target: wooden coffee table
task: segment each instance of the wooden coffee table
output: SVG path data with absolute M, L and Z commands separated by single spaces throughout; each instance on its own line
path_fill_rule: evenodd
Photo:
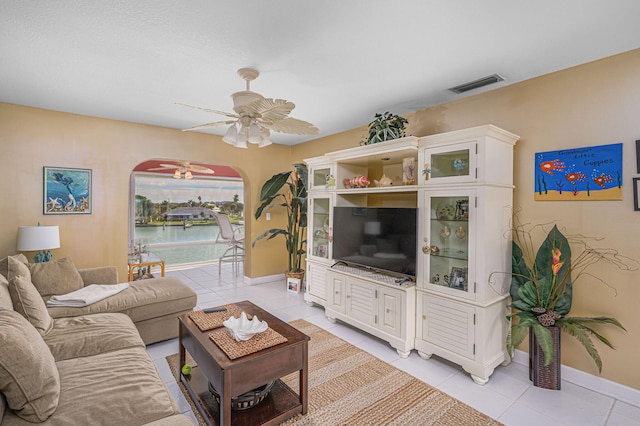
M 265 320 L 270 328 L 287 338 L 287 342 L 232 360 L 208 337 L 212 330 L 202 332 L 186 313 L 179 317 L 179 369 L 185 364 L 185 349 L 193 358 L 197 365 L 187 377 L 180 372 L 180 378 L 207 424 L 212 425 L 275 425 L 297 414 L 306 414 L 308 406 L 308 345 L 309 337 L 250 302 L 243 301 L 234 303 L 248 314 L 257 315 L 260 320 Z M 244 410 L 231 410 L 231 399 L 271 382 L 276 381 L 270 393 L 265 399 L 254 407 Z M 295 371 L 299 371 L 299 395 L 279 379 Z M 219 394 L 221 403 L 219 405 L 208 390 L 209 381 Z

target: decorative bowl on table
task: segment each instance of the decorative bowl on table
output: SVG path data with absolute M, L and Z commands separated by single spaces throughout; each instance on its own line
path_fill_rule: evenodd
M 246 313 L 242 312 L 239 318 L 231 317 L 222 323 L 228 329 L 235 341 L 245 341 L 251 339 L 256 334 L 266 331 L 269 325 L 264 321 L 260 321 L 257 316 L 254 315 L 251 320 L 248 319 Z

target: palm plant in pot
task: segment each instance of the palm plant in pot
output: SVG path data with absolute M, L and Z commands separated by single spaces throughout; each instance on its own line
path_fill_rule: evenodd
M 571 309 L 573 285 L 579 277 L 585 274 L 594 277 L 586 270 L 596 263 L 603 261 L 614 265 L 622 270 L 634 270 L 633 260 L 620 255 L 613 249 L 597 249 L 590 246 L 585 236 L 571 236 L 572 243 L 581 247 L 581 252 L 573 256 L 569 241 L 554 224 L 535 254 L 531 234 L 532 229 L 545 230 L 541 224 L 528 229 L 519 224 L 513 228 L 512 261 L 512 277 L 510 291 L 514 313 L 509 317 L 512 321 L 512 330 L 506 346 L 511 356 L 515 348 L 529 335 L 530 378 L 535 386 L 552 389 L 560 389 L 560 331 L 565 332 L 579 341 L 594 361 L 601 373 L 602 361 L 590 338 L 595 338 L 609 347 L 614 348 L 609 341 L 593 327 L 597 325 L 609 325 L 625 329 L 615 318 L 602 316 L 594 317 L 572 317 L 568 316 Z
M 297 274 L 301 281 L 304 273 L 302 266 L 302 258 L 306 252 L 307 203 L 308 172 L 305 164 L 293 164 L 293 170 L 277 173 L 263 184 L 260 194 L 260 203 L 255 213 L 256 221 L 264 212 L 274 208 L 285 208 L 287 215 L 287 225 L 286 229 L 273 228 L 266 231 L 253 241 L 252 247 L 260 240 L 266 238 L 270 240 L 280 235 L 284 237 L 285 245 L 288 255 L 288 269 L 285 273 Z

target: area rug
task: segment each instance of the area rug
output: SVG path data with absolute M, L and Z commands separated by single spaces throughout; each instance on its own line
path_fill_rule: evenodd
M 289 324 L 311 337 L 309 348 L 309 402 L 307 416 L 297 415 L 282 425 L 320 425 L 324 426 L 337 425 L 440 425 L 444 426 L 479 425 L 501 425 L 501 423 L 385 362 L 365 352 L 324 330 L 303 320 L 296 320 Z M 167 357 L 170 368 L 201 426 L 206 425 L 178 377 L 178 353 Z M 297 393 L 299 376 L 295 373 L 281 379 Z M 188 361 L 194 365 L 189 356 Z

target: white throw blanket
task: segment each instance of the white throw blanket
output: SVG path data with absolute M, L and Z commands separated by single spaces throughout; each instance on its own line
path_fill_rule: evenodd
M 129 283 L 121 283 L 123 284 L 107 285 L 91 284 L 81 289 L 62 295 L 54 295 L 46 303 L 48 307 L 83 307 L 97 302 L 120 292 L 129 287 Z

